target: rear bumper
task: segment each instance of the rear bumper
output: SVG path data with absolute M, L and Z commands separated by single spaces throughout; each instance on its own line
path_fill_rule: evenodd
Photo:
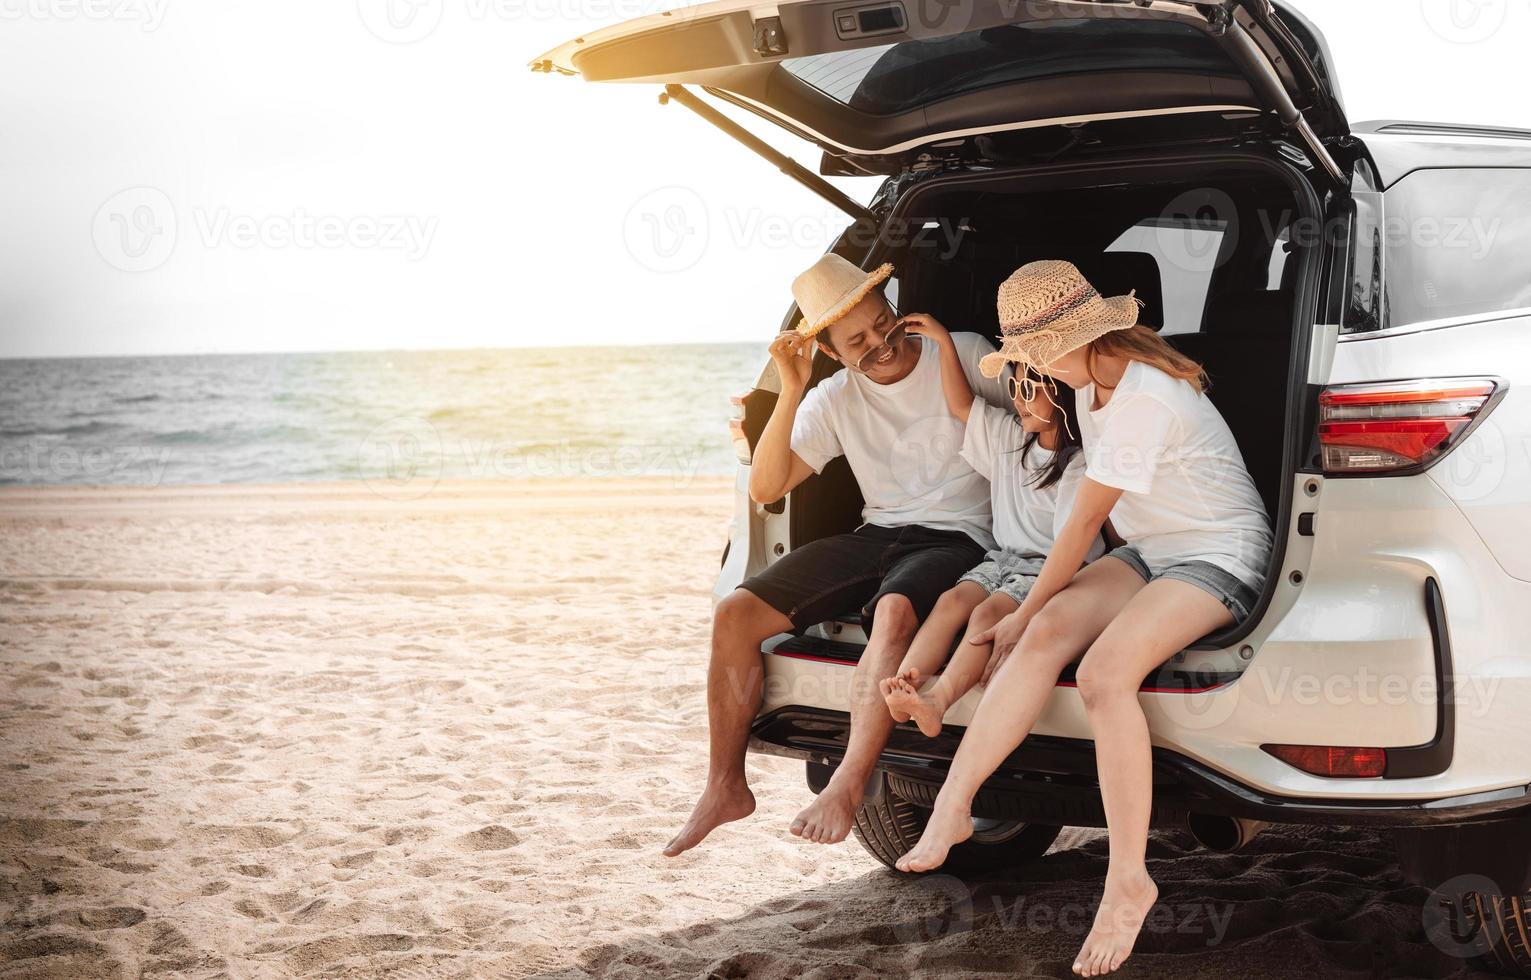
M 1407 827 L 1455 826 L 1531 814 L 1531 787 L 1519 786 L 1482 793 L 1433 799 L 1323 799 L 1283 797 L 1246 786 L 1176 752 L 1154 748 L 1154 825 L 1178 825 L 1191 813 L 1245 818 L 1275 823 Z M 974 816 L 1073 826 L 1104 826 L 1092 742 L 1033 735 L 993 774 L 974 801 Z M 849 714 L 826 709 L 789 706 L 773 710 L 755 721 L 750 742 L 753 751 L 834 767 L 842 760 L 849 728 Z M 962 730 L 949 728 L 934 740 L 905 725 L 896 727 L 878 766 L 892 792 L 919 805 L 931 805 L 959 744 Z

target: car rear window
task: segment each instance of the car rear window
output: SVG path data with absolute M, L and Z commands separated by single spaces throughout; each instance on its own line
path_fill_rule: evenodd
M 877 115 L 903 112 L 955 96 L 995 86 L 1040 79 L 1127 70 L 1212 73 L 1240 78 L 1238 70 L 1203 32 L 1183 24 L 1132 19 L 1063 19 L 1008 25 L 941 38 L 907 41 L 895 44 L 784 60 L 780 67 L 831 98 L 858 111 Z
M 1382 254 L 1381 270 L 1373 262 L 1359 262 L 1354 274 L 1352 311 L 1377 308 L 1377 302 L 1354 303 L 1354 295 L 1371 295 L 1382 285 L 1381 315 L 1348 317 L 1344 332 L 1354 333 L 1506 311 L 1531 309 L 1531 169 L 1444 169 L 1418 171 L 1402 179 L 1382 196 L 1380 221 L 1374 211 L 1358 228 L 1358 253 Z
M 1159 269 L 1163 301 L 1163 321 L 1158 332 L 1165 336 L 1199 333 L 1203 331 L 1207 303 L 1226 232 L 1226 221 L 1192 221 L 1158 218 L 1143 221 L 1126 231 L 1108 248 L 1107 252 L 1137 252 L 1152 255 Z

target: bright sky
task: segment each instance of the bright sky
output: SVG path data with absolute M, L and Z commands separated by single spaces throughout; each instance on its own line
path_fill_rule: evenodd
M 651 0 L 0 0 L 0 164 L 4 221 L 0 234 L 0 357 L 217 351 L 459 347 L 763 340 L 787 309 L 791 277 L 820 254 L 845 222 L 836 211 L 679 106 L 659 107 L 653 86 L 605 86 L 527 71 L 530 58 L 583 31 L 661 8 Z M 1531 4 L 1506 0 L 1295 0 L 1331 38 L 1352 120 L 1388 117 L 1531 126 L 1524 60 L 1531 47 Z M 410 44 L 385 41 L 389 2 L 436 28 Z M 676 230 L 653 216 L 689 214 L 685 247 L 671 256 L 649 244 Z M 812 166 L 818 155 L 752 119 L 751 127 Z M 874 185 L 864 180 L 840 182 L 863 200 Z

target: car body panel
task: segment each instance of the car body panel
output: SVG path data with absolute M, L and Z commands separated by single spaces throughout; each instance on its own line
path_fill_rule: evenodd
M 1531 313 L 1445 327 L 1422 323 L 1381 334 L 1356 334 L 1342 338 L 1336 348 L 1331 384 L 1419 377 L 1460 377 L 1495 374 L 1508 389 L 1481 425 L 1426 475 L 1467 519 L 1479 542 L 1496 558 L 1499 573 L 1531 583 L 1531 464 Z M 1531 658 L 1531 639 L 1521 638 L 1520 652 Z

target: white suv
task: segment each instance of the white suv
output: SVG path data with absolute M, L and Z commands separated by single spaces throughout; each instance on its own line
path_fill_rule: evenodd
M 1348 124 L 1324 40 L 1300 15 L 1264 0 L 1025 0 L 721 1 L 592 33 L 546 54 L 531 67 L 601 80 L 651 82 L 846 211 L 853 221 L 833 249 L 866 267 L 894 261 L 899 307 L 931 313 L 953 328 L 996 334 L 995 287 L 1029 259 L 1070 258 L 1107 294 L 1135 289 L 1173 344 L 1202 363 L 1275 523 L 1276 542 L 1266 594 L 1246 625 L 1188 648 L 1145 681 L 1141 698 L 1154 733 L 1156 822 L 1187 824 L 1207 847 L 1237 848 L 1266 822 L 1395 827 L 1404 871 L 1447 899 L 1453 944 L 1516 976 L 1531 972 L 1531 393 L 1531 132 L 1410 123 Z M 1104 826 L 1086 714 L 1067 672 L 1037 727 L 973 802 L 977 834 L 953 852 L 947 868 L 990 870 L 1042 855 L 1063 825 Z M 821 789 L 845 748 L 849 678 L 866 638 L 853 622 L 831 622 L 766 643 L 767 688 L 751 747 L 806 760 L 810 785 Z M 719 598 L 793 548 L 859 524 L 860 492 L 842 459 L 771 507 L 749 500 L 747 465 L 779 387 L 768 362 L 732 424 L 740 459 L 735 516 L 715 591 Z M 954 705 L 940 738 L 896 728 L 857 822 L 857 838 L 887 864 L 915 842 L 979 694 Z M 739 127 L 685 86 L 691 84 L 821 146 L 825 175 L 886 175 L 872 205 L 864 208 Z M 816 382 L 839 367 L 820 357 Z

